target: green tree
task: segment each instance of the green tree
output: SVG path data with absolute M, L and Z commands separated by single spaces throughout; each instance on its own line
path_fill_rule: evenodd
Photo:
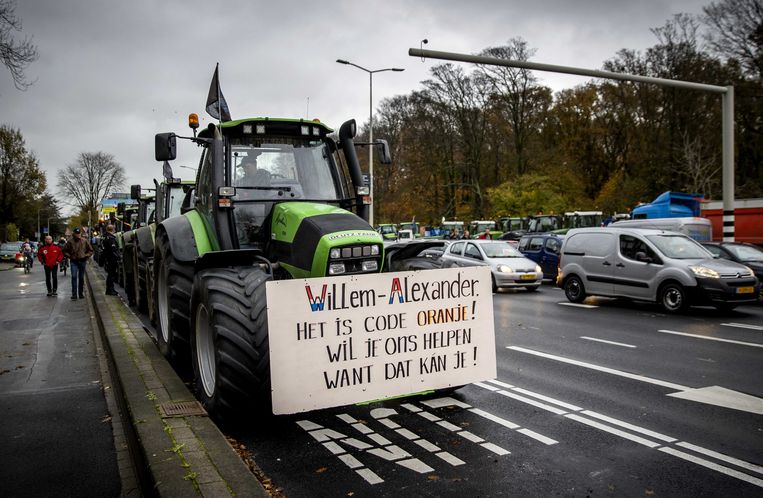
M 103 152 L 81 152 L 75 163 L 66 166 L 58 175 L 58 186 L 61 192 L 70 200 L 70 204 L 80 211 L 88 213 L 87 221 L 92 225 L 97 219 L 96 207 L 107 196 L 125 186 L 125 169 L 114 159 L 113 155 Z
M 28 37 L 21 40 L 16 40 L 13 35 L 13 31 L 20 32 L 22 28 L 21 20 L 15 15 L 15 0 L 0 0 L 0 59 L 10 72 L 16 88 L 23 91 L 33 83 L 28 82 L 24 73 L 25 68 L 38 58 L 37 48 Z
M 33 153 L 27 151 L 23 137 L 20 131 L 3 124 L 0 128 L 0 225 L 8 223 L 15 223 L 21 232 L 21 236 L 33 236 L 37 228 L 37 211 L 42 196 L 47 186 L 46 174 L 41 170 L 37 160 Z

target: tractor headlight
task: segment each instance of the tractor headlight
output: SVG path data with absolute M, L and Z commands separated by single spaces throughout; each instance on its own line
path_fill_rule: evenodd
M 342 255 L 341 253 L 342 258 L 348 258 L 352 257 L 352 248 L 348 247 L 344 247 L 346 248 L 342 248 Z
M 335 275 L 344 274 L 346 270 L 345 269 L 345 264 L 343 263 L 333 263 L 329 265 L 329 275 Z
M 718 272 L 710 268 L 703 266 L 689 266 L 689 267 L 695 275 L 699 277 L 710 278 L 721 278 Z
M 372 245 L 371 248 L 371 255 L 375 256 L 379 255 L 379 246 L 377 245 Z
M 338 248 L 332 248 L 330 251 L 330 258 L 333 259 L 337 259 L 341 257 L 341 250 Z
M 378 270 L 378 265 L 376 260 L 367 260 L 362 262 L 362 270 L 365 272 L 375 271 Z

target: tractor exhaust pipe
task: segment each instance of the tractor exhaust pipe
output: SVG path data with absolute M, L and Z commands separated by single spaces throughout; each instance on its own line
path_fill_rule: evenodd
M 355 191 L 357 210 L 357 215 L 368 222 L 369 218 L 369 206 L 363 203 L 363 196 L 358 194 L 358 187 L 364 187 L 363 177 L 353 141 L 357 130 L 356 121 L 353 119 L 347 121 L 341 125 L 339 132 L 340 144 L 347 162 L 351 178 Z

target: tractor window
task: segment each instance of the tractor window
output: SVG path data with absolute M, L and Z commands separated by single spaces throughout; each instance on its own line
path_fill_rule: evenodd
M 170 189 L 168 203 L 169 208 L 168 211 L 168 217 L 172 217 L 181 214 L 181 209 L 183 202 L 185 198 L 185 194 L 182 189 L 176 187 Z
M 343 198 L 330 151 L 324 141 L 313 141 L 291 137 L 269 137 L 247 137 L 231 139 L 232 184 L 238 188 L 234 200 L 239 201 L 306 199 L 312 200 L 331 201 Z

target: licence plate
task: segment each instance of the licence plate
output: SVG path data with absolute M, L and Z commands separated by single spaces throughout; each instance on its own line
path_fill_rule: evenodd
M 521 280 L 535 280 L 535 275 L 533 274 L 523 274 L 519 276 Z
M 739 287 L 736 292 L 739 294 L 747 294 L 754 293 L 754 287 Z

